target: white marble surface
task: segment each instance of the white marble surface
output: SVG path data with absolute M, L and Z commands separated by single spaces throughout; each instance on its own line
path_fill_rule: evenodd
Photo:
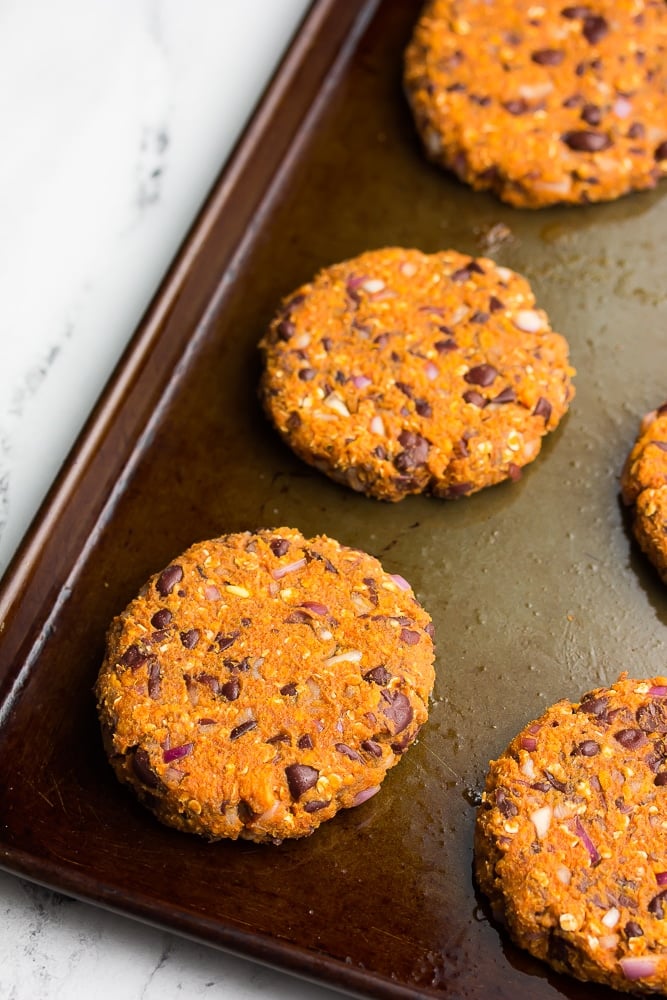
M 5 0 L 0 6 L 0 119 L 3 137 L 0 167 L 0 573 L 6 567 L 223 162 L 308 5 L 306 0 L 61 0 Z M 96 1000 L 169 1000 L 173 997 L 322 999 L 336 994 L 66 898 L 0 872 L 0 996 L 5 1000 L 65 1000 L 95 996 Z

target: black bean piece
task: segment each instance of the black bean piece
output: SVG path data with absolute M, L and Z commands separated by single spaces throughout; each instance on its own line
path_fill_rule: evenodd
M 568 19 L 581 19 L 590 15 L 591 11 L 589 7 L 584 5 L 572 5 L 566 7 L 561 10 L 561 15 Z
M 444 340 L 440 340 L 435 343 L 434 347 L 438 353 L 446 353 L 457 349 L 458 345 L 454 339 L 450 337 Z
M 634 750 L 645 745 L 648 741 L 646 734 L 640 729 L 629 728 L 620 730 L 613 734 L 616 741 L 624 748 Z
M 284 696 L 296 696 L 297 692 L 297 686 L 295 682 L 291 682 L 284 685 L 280 688 L 280 694 Z
M 316 785 L 319 778 L 319 771 L 311 766 L 302 764 L 295 763 L 287 766 L 285 772 L 288 787 L 293 799 L 297 800 L 307 791 Z
M 163 571 L 158 578 L 155 585 L 158 592 L 161 596 L 166 597 L 172 590 L 175 585 L 183 579 L 183 570 L 181 566 L 177 564 L 172 564 Z
M 148 654 L 142 652 L 136 644 L 131 644 L 127 648 L 118 661 L 120 665 L 129 667 L 134 671 L 144 663 L 148 658 Z
M 667 159 L 667 140 L 659 144 L 655 151 L 654 157 L 656 161 L 661 161 Z
M 608 698 L 604 697 L 595 697 L 592 695 L 585 695 L 581 702 L 577 711 L 582 711 L 595 717 L 599 717 L 605 714 L 608 706 Z
M 363 674 L 364 679 L 382 686 L 387 685 L 391 679 L 392 676 L 383 664 L 373 668 Z
M 594 15 L 590 14 L 585 16 L 582 28 L 582 32 L 587 41 L 591 44 L 596 44 L 604 38 L 609 32 L 609 25 L 605 18 L 599 15 Z
M 220 688 L 220 694 L 229 701 L 233 701 L 237 700 L 240 694 L 241 687 L 239 678 L 235 676 L 226 681 Z
M 158 661 L 154 657 L 150 664 L 148 672 L 148 695 L 154 700 L 160 697 L 161 689 L 161 673 Z
M 407 645 L 416 645 L 420 639 L 419 633 L 413 630 L 406 628 L 402 628 L 399 634 L 399 639 Z
M 481 310 L 477 311 L 470 316 L 470 322 L 477 323 L 486 323 L 489 318 L 489 313 Z
M 180 633 L 180 639 L 183 646 L 188 649 L 193 649 L 199 641 L 200 637 L 200 630 L 194 628 Z
M 381 693 L 385 703 L 382 707 L 382 711 L 389 721 L 393 723 L 394 727 L 394 735 L 397 735 L 408 727 L 413 718 L 413 708 L 407 696 L 401 692 L 391 692 L 384 688 Z
M 228 634 L 218 633 L 214 640 L 220 652 L 224 651 L 230 647 L 240 636 L 240 630 L 235 630 Z
M 634 937 L 638 937 L 643 936 L 644 933 L 641 927 L 637 922 L 633 921 L 628 921 L 625 925 L 624 929 L 625 933 L 628 938 Z
M 657 774 L 654 780 L 654 785 L 661 787 L 667 785 L 667 771 L 662 771 Z
M 327 807 L 330 803 L 329 801 L 319 800 L 311 800 L 304 804 L 304 812 L 311 814 L 317 812 Z
M 492 295 L 489 300 L 489 310 L 492 312 L 503 310 L 505 307 L 502 301 L 494 295 Z
M 209 688 L 215 696 L 220 692 L 220 684 L 217 677 L 207 672 L 202 672 L 194 676 L 194 678 L 197 682 L 203 684 Z
M 562 135 L 562 140 L 571 150 L 581 152 L 599 152 L 608 149 L 612 144 L 612 140 L 606 133 L 589 130 L 573 130 L 567 132 Z
M 399 443 L 403 446 L 404 450 L 397 455 L 394 461 L 395 466 L 400 472 L 405 472 L 418 466 L 424 464 L 428 456 L 430 445 L 426 439 L 417 433 L 407 430 L 403 430 L 398 437 Z
M 151 621 L 153 627 L 160 630 L 165 629 L 172 619 L 172 614 L 168 609 L 164 608 L 159 610 L 152 616 Z
M 640 728 L 646 732 L 652 732 L 667 733 L 667 705 L 662 701 L 657 701 L 653 700 L 639 707 L 636 712 L 636 720 Z
M 293 336 L 296 330 L 295 324 L 290 320 L 284 319 L 277 325 L 276 330 L 279 339 L 286 342 Z
M 132 755 L 132 766 L 135 774 L 140 781 L 148 787 L 155 788 L 159 786 L 159 779 L 156 773 L 152 769 L 150 765 L 150 760 L 148 752 L 142 748 L 137 748 Z
M 665 900 L 667 900 L 667 888 L 652 898 L 648 904 L 647 910 L 658 919 L 663 919 L 665 915 L 664 904 Z
M 382 756 L 382 750 L 381 745 L 372 739 L 362 741 L 361 745 L 361 749 L 375 757 L 378 758 Z
M 512 99 L 504 102 L 503 107 L 511 114 L 517 116 L 524 114 L 528 111 L 530 106 L 526 100 L 522 98 L 518 98 L 516 99 Z
M 430 418 L 432 415 L 432 408 L 430 403 L 426 400 L 421 399 L 415 401 L 415 409 L 417 413 L 421 416 L 425 418 Z
M 552 404 L 544 397 L 539 397 L 533 411 L 533 415 L 538 416 L 542 416 L 547 423 L 549 419 L 552 411 Z
M 291 738 L 289 734 L 285 732 L 280 732 L 271 737 L 265 741 L 267 744 L 274 745 L 280 743 L 284 743 L 291 744 Z
M 257 724 L 256 720 L 251 719 L 233 728 L 230 733 L 230 740 L 233 741 L 250 731 L 256 728 Z
M 279 537 L 275 537 L 268 543 L 271 550 L 276 557 L 281 557 L 286 554 L 289 549 L 289 542 L 285 539 Z
M 313 368 L 307 367 L 299 370 L 298 374 L 298 378 L 303 381 L 310 381 L 314 379 L 316 374 L 315 370 Z
M 517 401 L 516 400 L 516 391 L 511 387 L 507 387 L 501 391 L 498 395 L 492 398 L 491 402 L 497 404 L 503 404 Z
M 644 123 L 637 122 L 630 124 L 627 134 L 630 139 L 642 139 L 645 135 L 645 128 L 643 124 Z M 665 155 L 667 155 L 667 147 L 665 150 Z
M 588 125 L 595 127 L 599 126 L 602 120 L 602 112 L 600 108 L 594 104 L 588 103 L 583 106 L 580 116 Z
M 359 753 L 344 743 L 335 743 L 335 749 L 352 761 L 363 762 L 363 760 Z
M 298 749 L 313 749 L 313 742 L 311 736 L 308 734 L 304 734 L 298 739 L 297 744 Z
M 555 777 L 552 772 L 547 769 L 544 769 L 544 774 L 548 781 L 551 786 L 558 791 L 563 792 L 568 792 L 568 785 Z
M 506 818 L 510 818 L 517 815 L 519 810 L 517 806 L 508 796 L 507 790 L 499 786 L 495 791 L 495 802 L 501 814 Z
M 531 56 L 532 61 L 540 65 L 555 66 L 561 64 L 565 55 L 563 50 L 549 48 L 534 51 Z
M 600 753 L 600 746 L 595 740 L 585 740 L 573 748 L 572 753 L 573 756 L 579 755 L 589 757 L 595 756 Z
M 463 393 L 463 399 L 468 403 L 476 406 L 483 409 L 488 403 L 488 399 L 476 390 L 468 390 Z

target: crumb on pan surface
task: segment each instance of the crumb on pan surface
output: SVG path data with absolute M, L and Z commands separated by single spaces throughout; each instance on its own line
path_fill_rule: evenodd
M 475 871 L 478 884 L 490 900 L 496 917 L 504 922 L 514 942 L 557 969 L 581 979 L 606 983 L 619 990 L 662 993 L 667 985 L 667 676 L 636 680 L 623 674 L 615 684 L 590 691 L 577 702 L 559 701 L 521 731 L 497 760 L 492 760 L 477 820 L 475 838 Z
M 233 534 L 194 545 L 150 581 L 111 626 L 96 689 L 105 748 L 115 772 L 165 824 L 215 840 L 223 837 L 278 842 L 284 838 L 305 836 L 342 808 L 358 805 L 376 793 L 387 771 L 398 762 L 426 720 L 434 680 L 432 623 L 403 577 L 386 573 L 375 558 L 323 536 L 307 540 L 295 529 L 285 528 Z
M 632 529 L 640 547 L 654 565 L 663 581 L 667 583 L 667 403 L 643 417 L 638 437 L 627 458 L 621 476 L 621 492 L 624 503 L 632 509 L 633 518 Z
M 375 498 L 396 502 L 409 494 L 424 492 L 455 499 L 506 479 L 519 479 L 522 467 L 538 456 L 543 436 L 556 428 L 574 395 L 568 345 L 564 337 L 552 330 L 525 277 L 488 259 L 449 250 L 427 255 L 417 250 L 393 247 L 370 251 L 325 269 L 285 300 L 260 344 L 264 364 L 260 392 L 265 410 L 283 438 L 301 458 L 341 483 Z
M 490 189 L 513 206 L 535 208 L 560 202 L 579 203 L 614 199 L 633 190 L 653 188 L 667 172 L 667 7 L 663 0 L 597 0 L 576 6 L 551 0 L 538 4 L 529 1 L 431 0 L 425 6 L 405 55 L 405 88 L 427 156 L 477 190 Z

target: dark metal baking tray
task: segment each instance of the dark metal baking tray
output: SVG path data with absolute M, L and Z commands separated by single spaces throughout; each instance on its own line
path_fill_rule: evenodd
M 664 188 L 606 205 L 522 212 L 470 191 L 424 161 L 401 90 L 401 57 L 419 6 L 403 1 L 318 0 L 198 220 L 2 583 L 0 598 L 0 864 L 12 872 L 98 904 L 362 996 L 508 999 L 603 998 L 613 994 L 557 976 L 511 946 L 489 919 L 470 878 L 474 804 L 488 764 L 517 730 L 552 702 L 614 679 L 623 668 L 638 676 L 666 670 L 667 602 L 664 589 L 631 542 L 618 497 L 618 474 L 642 414 L 667 396 L 665 242 L 667 207 Z M 310 838 L 276 847 L 233 843 L 208 844 L 159 826 L 114 779 L 101 750 L 91 689 L 101 657 L 106 626 L 148 576 L 193 541 L 224 532 L 285 523 L 365 548 L 412 581 L 437 626 L 438 677 L 429 725 L 375 799 L 334 819 Z M 341 488 L 295 459 L 264 421 L 256 396 L 259 339 L 279 300 L 321 266 L 372 247 L 394 244 L 486 254 L 527 274 L 556 328 L 568 336 L 579 375 L 572 411 L 522 479 L 455 502 L 411 497 L 396 505 L 378 503 Z

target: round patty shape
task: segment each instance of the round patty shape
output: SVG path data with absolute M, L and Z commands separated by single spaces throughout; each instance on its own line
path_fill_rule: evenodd
M 633 509 L 633 532 L 641 548 L 657 569 L 663 581 L 667 583 L 667 402 L 659 408 L 647 414 L 642 421 L 639 435 L 626 461 L 621 478 L 622 497 L 625 503 Z
M 490 899 L 496 916 L 504 920 L 515 942 L 556 969 L 581 979 L 606 983 L 622 991 L 665 992 L 667 986 L 667 677 L 631 681 L 625 674 L 611 687 L 594 689 L 577 702 L 560 701 L 516 736 L 498 760 L 492 761 L 476 824 L 475 869 L 479 886 Z
M 431 0 L 425 7 L 405 56 L 405 89 L 428 156 L 477 190 L 491 189 L 510 205 L 534 208 L 560 202 L 593 202 L 613 199 L 632 190 L 652 188 L 667 171 L 667 6 L 663 0 L 595 0 L 583 5 L 525 0 Z
M 296 529 L 280 528 L 230 535 L 194 545 L 149 582 L 109 629 L 106 656 L 97 681 L 98 707 L 106 750 L 115 772 L 165 824 L 215 840 L 223 837 L 275 842 L 308 834 L 342 808 L 358 805 L 376 793 L 388 769 L 396 764 L 427 718 L 427 703 L 434 682 L 432 624 L 403 577 L 387 574 L 375 558 L 322 536 L 306 540 Z
M 332 478 L 376 498 L 397 502 L 407 494 L 426 492 L 453 499 L 508 478 L 518 479 L 523 466 L 537 457 L 543 435 L 557 426 L 574 393 L 566 339 L 551 330 L 546 314 L 538 308 L 526 279 L 491 260 L 448 251 L 428 255 L 414 250 L 387 247 L 326 268 L 286 300 L 261 343 L 265 364 L 260 392 L 269 417 L 297 454 Z

